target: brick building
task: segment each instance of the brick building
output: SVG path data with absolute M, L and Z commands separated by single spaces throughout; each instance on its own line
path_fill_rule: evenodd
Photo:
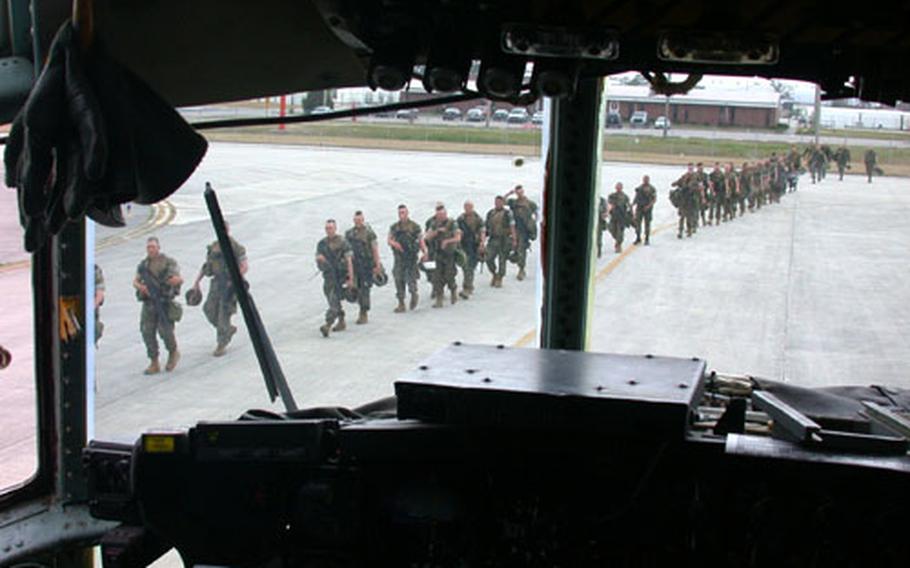
M 669 120 L 675 125 L 728 126 L 746 128 L 772 128 L 776 126 L 780 117 L 780 96 L 777 92 L 764 90 L 727 90 L 704 88 L 695 88 L 687 94 L 669 97 Z M 666 112 L 666 97 L 652 94 L 649 86 L 631 85 L 609 85 L 606 90 L 609 111 L 619 113 L 626 123 L 635 111 L 647 111 L 649 123 Z

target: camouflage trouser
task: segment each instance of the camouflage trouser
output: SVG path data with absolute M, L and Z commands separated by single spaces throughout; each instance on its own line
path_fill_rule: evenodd
M 466 253 L 466 258 L 465 265 L 463 269 L 463 282 L 462 289 L 467 291 L 474 290 L 474 278 L 477 266 L 479 262 L 477 253 L 474 254 Z
M 621 246 L 623 242 L 624 237 L 625 225 L 621 220 L 617 219 L 611 218 L 609 223 L 609 227 L 610 233 L 616 245 Z
M 709 219 L 716 223 L 714 224 L 721 222 L 721 220 L 726 220 L 727 216 L 728 206 L 727 207 L 728 200 L 726 196 L 718 195 L 712 203 L 711 211 L 709 213 Z
M 846 163 L 838 163 L 837 166 L 839 176 L 839 180 L 842 181 L 846 168 Z
M 529 239 L 519 231 L 517 241 L 516 256 L 517 258 L 516 263 L 520 269 L 525 269 L 527 257 L 527 252 L 530 247 Z
M 875 166 L 874 164 L 869 163 L 865 163 L 865 167 L 868 180 L 868 184 L 872 182 L 873 173 Z
M 225 293 L 213 288 L 211 288 L 203 305 L 203 312 L 209 323 L 215 327 L 217 332 L 217 341 L 219 345 L 226 344 L 230 341 L 232 335 L 231 328 L 231 317 L 236 313 L 237 305 L 236 297 L 232 294 L 230 298 L 226 297 Z
M 417 282 L 419 274 L 417 266 L 416 257 L 413 262 L 409 263 L 400 255 L 396 254 L 394 258 L 393 273 L 396 289 L 396 295 L 399 300 L 404 300 L 406 288 L 411 295 L 416 294 L 418 289 Z
M 94 318 L 95 322 L 95 336 L 94 341 L 96 345 L 102 336 L 104 327 L 104 324 L 100 321 L 100 317 L 98 308 L 95 309 L 95 314 Z
M 682 236 L 684 225 L 686 230 L 686 234 L 690 235 L 696 232 L 698 221 L 698 207 L 693 205 L 694 206 L 683 206 L 678 208 L 679 221 L 678 228 L 678 234 Z
M 358 281 L 357 285 L 358 295 L 358 304 L 361 311 L 365 312 L 369 311 L 371 306 L 370 301 L 370 293 L 372 285 L 372 281 L 363 279 Z
M 645 241 L 649 240 L 651 229 L 652 216 L 653 212 L 651 209 L 643 213 L 640 213 L 635 216 L 635 221 L 636 241 L 640 241 L 642 237 L 642 222 L 644 222 L 644 231 Z
M 453 292 L 457 289 L 456 277 L 457 273 L 457 269 L 453 252 L 437 252 L 435 260 L 436 266 L 432 274 L 433 294 L 436 297 L 442 297 L 446 286 Z
M 599 258 L 602 254 L 603 240 L 603 235 L 606 229 L 606 225 L 601 221 L 599 221 L 597 229 L 597 254 Z
M 493 275 L 504 277 L 506 273 L 507 262 L 509 254 L 511 251 L 511 239 L 508 235 L 504 237 L 490 237 L 486 247 L 486 262 L 492 276 Z
M 332 324 L 336 319 L 345 317 L 344 311 L 342 305 L 342 298 L 340 295 L 340 291 L 334 280 L 331 276 L 325 276 L 324 279 L 323 291 L 327 300 L 328 308 L 325 314 L 325 320 L 328 324 Z
M 166 315 L 163 319 L 159 315 L 152 300 L 143 301 L 142 306 L 140 320 L 140 331 L 147 350 L 147 355 L 149 359 L 154 359 L 158 357 L 159 353 L 159 346 L 156 334 L 160 336 L 166 348 L 169 352 L 176 350 L 177 346 L 174 330 L 174 323 L 169 320 Z M 164 302 L 164 310 L 167 314 L 170 302 Z

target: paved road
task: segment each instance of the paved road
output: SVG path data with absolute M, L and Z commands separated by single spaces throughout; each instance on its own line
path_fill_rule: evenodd
M 666 198 L 667 187 L 680 173 L 677 167 L 604 164 L 604 183 L 620 180 L 632 188 L 642 173 L 649 173 L 660 192 L 654 225 L 662 228 L 649 247 L 635 248 L 621 256 L 610 253 L 598 262 L 592 348 L 601 351 L 704 357 L 711 368 L 788 380 L 803 385 L 883 383 L 910 386 L 904 363 L 910 358 L 910 290 L 903 284 L 910 279 L 910 230 L 906 223 L 910 202 L 906 179 L 884 178 L 871 185 L 855 175 L 814 186 L 807 183 L 782 203 L 717 227 L 703 227 L 693 239 L 678 240 L 671 228 L 677 219 Z M 417 312 L 395 315 L 392 288 L 375 289 L 371 322 L 324 340 L 317 331 L 325 306 L 312 258 L 325 218 L 334 217 L 346 228 L 354 209 L 361 209 L 383 239 L 399 202 L 408 203 L 421 224 L 441 197 L 452 208 L 470 196 L 485 211 L 495 196 L 519 181 L 533 192 L 540 190 L 538 161 L 516 170 L 508 157 L 214 144 L 200 169 L 171 200 L 178 212 L 172 224 L 158 232 L 164 252 L 177 257 L 187 281 L 194 277 L 213 234 L 200 196 L 206 180 L 214 183 L 236 237 L 249 248 L 251 287 L 299 405 L 356 404 L 392 393 L 392 380 L 449 341 L 533 346 L 538 291 L 535 281 L 515 282 L 513 265 L 503 289 L 490 289 L 484 272 L 475 298 L 440 310 L 428 309 L 426 283 L 422 281 L 423 301 Z M 213 358 L 214 334 L 198 308 L 187 308 L 176 333 L 184 356 L 176 372 L 147 378 L 140 373 L 147 363 L 138 330 L 138 306 L 129 283 L 144 252 L 143 238 L 100 249 L 96 257 L 106 272 L 108 295 L 102 314 L 107 329 L 97 354 L 96 430 L 98 438 L 129 440 L 147 427 L 182 427 L 201 419 L 231 419 L 250 407 L 281 408 L 267 400 L 251 346 L 242 331 L 224 358 Z M 6 409 L 24 403 L 4 389 L 0 402 Z M 381 246 L 384 263 L 392 265 L 388 247 Z

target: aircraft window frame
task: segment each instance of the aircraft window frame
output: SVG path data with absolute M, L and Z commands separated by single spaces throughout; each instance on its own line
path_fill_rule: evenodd
M 36 407 L 36 469 L 32 476 L 21 483 L 0 489 L 0 509 L 5 509 L 20 503 L 50 495 L 54 493 L 53 472 L 56 464 L 55 437 L 57 408 L 54 402 L 57 361 L 50 359 L 57 352 L 50 315 L 56 312 L 54 304 L 54 286 L 50 279 L 54 272 L 54 252 L 49 245 L 31 257 L 32 315 L 34 324 L 33 335 L 34 346 L 33 367 Z M 52 354 L 42 358 L 38 354 Z

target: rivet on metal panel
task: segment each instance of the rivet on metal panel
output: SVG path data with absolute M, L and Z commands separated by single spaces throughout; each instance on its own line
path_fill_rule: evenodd
M 598 392 L 601 392 L 606 389 L 601 385 L 599 385 L 596 387 L 596 391 Z
M 505 346 L 501 344 L 500 344 L 496 346 L 497 349 L 501 349 L 499 350 L 505 349 Z
M 701 360 L 697 357 L 692 357 L 691 361 L 698 361 Z
M 493 380 L 489 377 L 485 377 L 482 381 L 482 382 L 487 383 L 491 383 L 492 381 Z
M 679 383 L 678 386 L 678 388 L 683 389 L 687 389 L 688 387 L 689 386 L 685 383 Z
M 462 344 L 462 342 L 460 341 L 455 341 L 454 344 L 456 346 L 461 346 Z
M 646 353 L 645 358 L 649 359 L 653 359 L 654 357 L 654 355 L 652 354 L 647 354 Z
M 428 370 L 428 366 L 424 365 L 420 365 L 422 366 L 419 366 L 419 370 L 424 371 Z
M 634 385 L 633 386 L 638 384 L 638 381 L 634 379 L 631 379 L 626 382 L 630 385 Z
M 466 373 L 471 374 L 473 374 L 477 372 L 477 370 L 475 369 L 468 369 L 467 368 Z

